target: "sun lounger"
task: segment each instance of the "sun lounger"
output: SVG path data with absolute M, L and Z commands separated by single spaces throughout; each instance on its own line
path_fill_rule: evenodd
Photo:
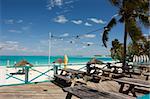
M 18 71 L 14 73 L 9 73 L 12 75 L 24 75 L 25 74 L 24 70 L 18 70 Z

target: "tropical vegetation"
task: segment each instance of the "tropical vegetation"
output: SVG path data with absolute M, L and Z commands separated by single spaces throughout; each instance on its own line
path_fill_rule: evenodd
M 127 49 L 126 51 L 127 41 L 127 37 L 129 36 L 134 44 L 137 44 L 139 40 L 140 40 L 144 41 L 144 37 L 143 37 L 141 28 L 139 27 L 143 26 L 147 28 L 150 26 L 149 17 L 149 0 L 109 0 L 113 6 L 117 8 L 118 10 L 118 14 L 113 17 L 104 29 L 103 34 L 102 40 L 105 47 L 107 47 L 108 35 L 111 29 L 119 22 L 123 24 L 124 28 L 124 38 L 123 49 L 124 47 L 123 54 L 123 68 L 125 71 L 126 67 L 126 55 Z
M 111 55 L 112 59 L 117 60 L 119 60 L 121 63 L 123 60 L 123 44 L 118 41 L 118 39 L 116 39 L 112 41 L 112 47 L 110 51 L 111 51 Z

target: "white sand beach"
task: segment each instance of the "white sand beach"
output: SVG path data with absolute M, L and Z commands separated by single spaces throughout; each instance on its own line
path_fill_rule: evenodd
M 28 78 L 29 83 L 39 82 L 48 81 L 52 80 L 53 78 L 54 73 L 53 69 L 53 65 L 48 66 L 44 65 L 42 67 L 42 65 L 40 66 L 34 66 L 29 69 Z M 11 75 L 11 73 L 15 73 L 22 69 L 23 68 L 16 68 L 0 66 L 0 71 L 2 75 L 1 74 L 0 81 L 0 86 L 4 85 L 19 84 L 25 83 L 25 74 L 21 74 L 23 75 L 19 74 Z M 69 68 L 77 70 L 86 71 L 86 63 L 71 63 L 67 65 L 67 68 Z M 100 65 L 96 64 L 95 66 L 101 68 L 105 67 L 106 65 L 107 64 Z M 60 67 L 63 68 L 63 65 Z M 60 73 L 60 70 L 57 72 Z M 114 62 L 115 61 L 111 62 L 114 63 Z M 56 65 L 58 65 L 57 63 Z

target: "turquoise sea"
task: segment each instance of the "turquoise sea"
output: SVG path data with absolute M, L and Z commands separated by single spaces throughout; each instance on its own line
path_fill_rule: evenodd
M 25 60 L 26 60 L 32 64 L 48 64 L 48 56 L 0 56 L 0 66 L 6 66 L 9 61 L 9 65 L 11 65 L 11 66 L 20 61 L 24 59 Z M 75 56 L 68 56 L 69 62 L 70 63 L 86 63 L 94 57 L 89 57 Z M 96 58 L 98 59 L 105 62 L 108 61 L 112 61 L 112 58 L 104 57 L 98 57 L 100 58 Z M 55 61 L 56 59 L 61 58 L 63 59 L 63 56 L 51 56 L 50 61 L 51 63 Z

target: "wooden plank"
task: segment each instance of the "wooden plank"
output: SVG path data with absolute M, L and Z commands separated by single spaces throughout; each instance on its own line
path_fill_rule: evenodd
M 71 69 L 67 68 L 69 69 L 63 69 L 61 70 L 65 71 L 69 73 L 80 74 L 84 74 L 85 72 L 77 70 Z
M 61 75 L 56 74 L 53 76 L 57 78 L 55 79 L 59 78 L 57 79 L 62 79 L 68 82 L 71 82 L 71 79 L 67 78 L 66 77 Z
M 150 72 L 146 72 L 148 73 L 143 73 L 144 76 L 150 76 Z
M 103 72 L 111 72 L 111 69 L 102 69 Z
M 104 91 L 100 91 L 84 86 L 73 86 L 75 87 L 71 87 L 63 88 L 64 91 L 72 94 L 73 95 L 74 95 L 79 98 L 82 99 L 133 99 L 135 98 L 125 95 L 124 95 L 117 93 L 110 92 Z
M 140 79 L 128 78 L 121 78 L 117 79 L 112 79 L 114 80 L 121 83 L 130 84 L 137 86 L 142 87 L 150 88 L 150 82 L 141 80 Z

